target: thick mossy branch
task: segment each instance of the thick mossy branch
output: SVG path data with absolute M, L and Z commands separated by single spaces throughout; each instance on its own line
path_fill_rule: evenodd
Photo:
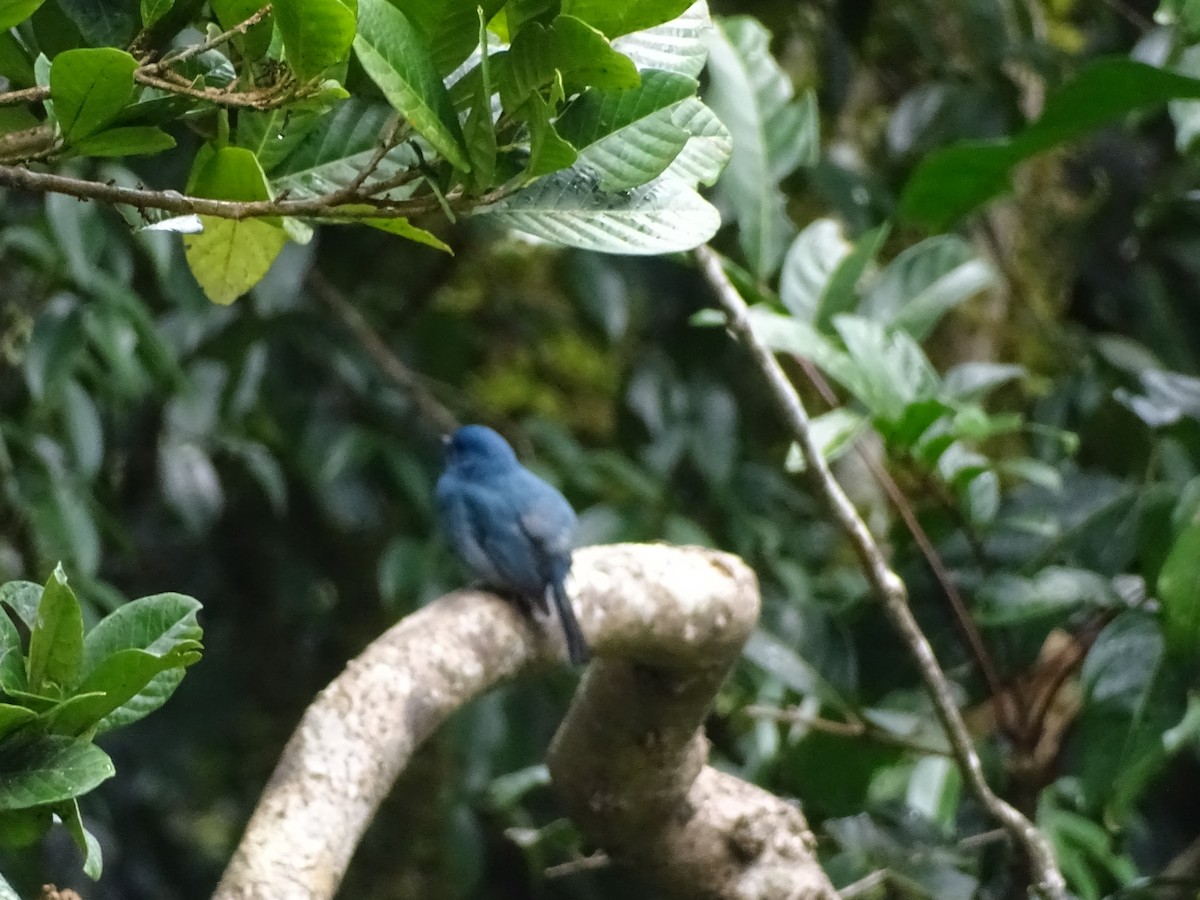
M 705 765 L 706 745 L 698 729 L 716 691 L 757 620 L 759 601 L 755 577 L 738 558 L 701 548 L 619 545 L 582 549 L 575 554 L 572 591 L 583 629 L 597 657 L 553 745 L 551 765 L 557 792 L 586 833 L 614 859 L 671 896 L 725 898 L 797 898 L 837 896 L 811 854 L 811 836 L 797 807 Z M 291 738 L 215 894 L 216 900 L 314 900 L 333 896 L 367 824 L 416 749 L 453 712 L 500 681 L 560 659 L 562 651 L 501 599 L 477 591 L 450 594 L 405 618 L 365 649 L 311 704 Z

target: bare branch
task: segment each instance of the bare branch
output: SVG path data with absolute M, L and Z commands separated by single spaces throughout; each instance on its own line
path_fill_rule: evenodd
M 249 201 L 228 201 L 185 195 L 175 191 L 125 187 L 46 172 L 38 172 L 19 166 L 0 165 L 0 185 L 41 193 L 57 193 L 114 204 L 125 204 L 140 209 L 158 209 L 178 215 L 196 214 L 236 220 L 282 216 L 305 216 L 352 222 L 376 218 L 400 218 L 432 212 L 441 208 L 435 198 L 424 197 L 401 201 L 383 200 L 367 196 L 353 198 L 352 204 L 339 196 L 342 192 L 310 199 Z M 474 201 L 482 204 L 492 200 L 485 196 Z M 462 194 L 455 194 L 452 199 L 459 200 Z
M 727 316 L 727 327 L 744 343 L 762 373 L 801 450 L 812 485 L 828 505 L 836 521 L 849 540 L 872 587 L 884 605 L 887 614 L 917 662 L 965 783 L 985 808 L 1025 850 L 1034 880 L 1033 888 L 1039 895 L 1056 900 L 1066 898 L 1066 887 L 1048 840 L 1025 816 L 994 793 L 986 781 L 979 758 L 949 686 L 930 644 L 910 611 L 905 584 L 889 566 L 879 546 L 832 473 L 812 435 L 809 417 L 799 396 L 774 355 L 753 330 L 746 303 L 726 275 L 716 252 L 704 245 L 695 251 L 699 265 Z
M 701 548 L 622 545 L 582 549 L 575 554 L 572 587 L 582 626 L 598 657 L 554 742 L 551 763 L 556 788 L 586 829 L 608 814 L 634 811 L 639 833 L 617 833 L 599 845 L 613 860 L 680 897 L 752 900 L 837 897 L 814 859 L 811 835 L 798 808 L 704 764 L 704 740 L 695 732 L 713 694 L 757 619 L 758 597 L 754 575 L 735 557 Z M 289 741 L 213 900 L 321 900 L 332 897 L 370 818 L 417 747 L 455 710 L 501 681 L 561 659 L 562 650 L 505 602 L 489 594 L 465 591 L 448 595 L 408 616 L 365 649 L 311 704 Z M 621 781 L 577 782 L 579 772 L 608 769 L 596 774 L 621 775 Z M 608 763 L 643 759 L 648 766 L 615 774 Z M 618 701 L 599 730 L 592 715 Z M 631 840 L 659 852 L 647 855 L 629 846 Z
M 409 398 L 418 414 L 444 433 L 452 432 L 458 425 L 456 417 L 430 393 L 419 373 L 404 365 L 388 347 L 353 304 L 318 270 L 311 269 L 308 276 L 308 284 L 353 335 L 376 364 Z

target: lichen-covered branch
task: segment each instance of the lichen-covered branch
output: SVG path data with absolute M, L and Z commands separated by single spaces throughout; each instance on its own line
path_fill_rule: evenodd
M 735 557 L 699 548 L 618 545 L 576 551 L 572 587 L 581 624 L 598 657 L 553 745 L 552 768 L 558 793 L 583 828 L 614 860 L 677 896 L 727 898 L 835 897 L 835 893 L 813 859 L 809 833 L 799 809 L 751 785 L 707 767 L 699 725 L 715 691 L 757 619 L 758 595 L 754 575 Z M 289 741 L 214 896 L 218 900 L 314 900 L 333 896 L 365 828 L 416 748 L 456 709 L 502 680 L 561 658 L 562 651 L 503 601 L 486 593 L 465 591 L 446 596 L 402 620 L 362 652 L 312 703 Z M 639 848 L 652 847 L 674 859 L 666 861 Z
M 753 331 L 746 303 L 724 271 L 717 253 L 705 245 L 694 251 L 701 269 L 727 316 L 727 328 L 744 343 L 762 373 L 804 457 L 812 483 L 830 509 L 837 525 L 849 539 L 865 574 L 893 624 L 917 662 L 965 783 L 985 808 L 1026 852 L 1034 880 L 1033 889 L 1044 897 L 1060 900 L 1066 896 L 1066 885 L 1048 840 L 1021 812 L 995 794 L 986 781 L 979 756 L 931 646 L 908 606 L 907 590 L 902 580 L 890 567 L 879 545 L 832 473 L 815 440 L 804 404 L 769 347 Z

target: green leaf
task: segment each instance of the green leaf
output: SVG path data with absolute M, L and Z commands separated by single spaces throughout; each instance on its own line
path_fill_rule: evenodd
M 44 806 L 18 810 L 0 811 L 0 845 L 8 849 L 20 849 L 32 846 L 43 839 L 53 824 L 51 809 Z M 22 900 L 0 876 L 0 900 Z M 5 889 L 11 892 L 6 894 Z
M 0 705 L 0 742 L 21 728 L 38 718 L 38 714 L 33 710 L 25 706 L 4 703 Z
M 1200 80 L 1124 58 L 1099 59 L 1085 66 L 1078 75 L 1050 98 L 1041 117 L 1018 134 L 1005 140 L 963 142 L 936 151 L 923 159 L 906 184 L 900 202 L 901 217 L 935 231 L 944 231 L 955 221 L 1009 188 L 1009 173 L 1019 162 L 1059 144 L 1079 137 L 1113 119 L 1140 108 L 1160 104 L 1173 99 L 1200 99 Z
M 974 252 L 967 242 L 953 235 L 932 237 L 906 249 L 889 264 L 864 298 L 862 314 L 907 331 L 919 340 L 923 340 L 947 311 L 995 284 L 995 271 Z
M 386 0 L 360 0 L 358 34 L 354 40 L 354 47 L 360 63 L 394 108 L 456 168 L 469 173 L 471 167 L 460 125 L 447 91 L 437 71 L 420 34 L 405 15 Z
M 287 62 L 302 80 L 315 78 L 347 57 L 355 35 L 355 14 L 352 8 L 339 0 L 275 0 L 272 5 L 275 20 L 283 39 Z
M 102 874 L 103 864 L 101 847 L 95 837 L 84 827 L 77 800 L 73 799 L 55 805 L 55 810 L 70 835 L 84 856 L 83 868 L 86 875 L 93 880 L 98 880 Z
M 157 127 L 139 126 L 109 129 L 74 142 L 73 148 L 79 155 L 97 157 L 116 157 L 155 154 L 175 147 L 176 143 L 173 137 Z
M 705 0 L 699 0 L 671 21 L 616 38 L 612 43 L 614 48 L 631 59 L 639 71 L 658 70 L 697 78 L 704 67 L 707 57 L 706 36 L 713 28 Z
M 141 0 L 140 5 L 140 9 L 143 28 L 149 28 L 157 22 L 171 9 L 174 4 L 174 0 Z
M 19 632 L 6 611 L 0 608 L 0 691 L 6 692 L 12 689 L 23 690 L 27 689 L 27 682 L 21 637 Z
M 1054 566 L 1044 569 L 1031 579 L 1006 572 L 1001 572 L 986 578 L 976 591 L 972 611 L 973 616 L 982 626 L 1003 626 L 1052 617 L 1061 618 L 1081 608 L 1111 608 L 1120 603 L 1109 580 L 1090 570 Z
M 760 304 L 750 308 L 750 323 L 754 331 L 773 351 L 792 354 L 811 360 L 828 375 L 857 394 L 864 386 L 854 362 L 828 338 L 816 330 L 810 323 L 794 317 L 781 315 Z
M 854 441 L 867 425 L 868 421 L 862 415 L 845 408 L 835 408 L 815 417 L 811 421 L 811 436 L 825 461 L 834 461 L 854 446 Z M 785 469 L 790 472 L 803 472 L 807 467 L 807 463 L 798 444 L 792 444 L 785 460 Z
M 196 620 L 200 605 L 195 599 L 177 593 L 166 593 L 134 600 L 116 610 L 95 626 L 87 635 L 84 642 L 82 674 L 86 680 L 96 672 L 106 659 L 127 650 L 140 650 L 158 657 L 165 657 L 180 646 L 189 647 L 189 654 L 204 635 Z M 155 676 L 146 686 L 100 723 L 100 731 L 132 723 L 160 707 L 172 694 L 183 677 L 183 668 L 170 668 Z
M 0 810 L 15 810 L 65 801 L 88 792 L 116 773 L 111 759 L 99 748 L 87 741 L 55 735 L 42 735 L 28 742 L 22 741 L 0 751 Z
M 672 108 L 672 122 L 690 135 L 687 143 L 667 169 L 666 174 L 679 179 L 694 187 L 697 183 L 711 186 L 715 184 L 728 162 L 732 152 L 733 138 L 715 113 L 696 98 L 690 98 Z
M 775 271 L 794 229 L 786 214 L 783 196 L 777 184 L 797 166 L 816 162 L 818 125 L 815 96 L 809 91 L 801 102 L 794 101 L 794 88 L 769 51 L 770 33 L 754 19 L 738 17 L 719 22 L 710 40 L 708 65 L 711 79 L 706 101 L 734 137 L 732 156 L 718 185 L 723 204 L 733 211 L 739 226 L 739 241 L 755 276 L 766 279 Z
M 852 385 L 847 385 L 875 416 L 891 421 L 899 420 L 907 405 L 913 401 L 934 396 L 939 385 L 936 372 L 918 345 L 904 332 L 891 333 L 879 323 L 856 316 L 841 315 L 834 318 L 834 327 L 842 339 L 857 371 L 857 377 Z
M 630 89 L 639 85 L 639 75 L 632 61 L 615 50 L 603 34 L 575 17 L 560 15 L 548 26 L 530 22 L 516 37 L 508 50 L 494 55 L 492 59 L 493 76 L 505 110 L 512 113 L 520 108 L 532 94 L 553 83 L 560 77 L 568 95 L 588 86 L 614 90 Z
M 229 30 L 248 19 L 264 5 L 260 0 L 210 0 L 210 5 L 222 29 Z M 249 29 L 245 35 L 234 39 L 243 49 L 245 56 L 252 61 L 258 59 L 268 52 L 273 30 L 274 14 L 271 13 Z
M 244 110 L 239 112 L 237 120 L 236 144 L 254 153 L 265 173 L 273 177 L 275 169 L 294 151 L 307 135 L 324 117 L 315 113 L 301 113 L 286 107 L 281 107 L 266 111 Z
M 491 187 L 495 175 L 498 144 L 491 100 L 493 94 L 488 43 L 487 21 L 484 10 L 479 8 L 478 43 L 481 54 L 468 114 L 463 126 L 464 138 L 472 164 L 472 185 L 475 191 L 481 193 Z
M 804 228 L 795 238 L 785 255 L 780 277 L 779 295 L 783 304 L 793 315 L 806 322 L 812 323 L 816 321 L 822 298 L 838 267 L 851 253 L 853 246 L 843 235 L 840 224 L 832 219 L 817 219 Z
M 43 589 L 42 585 L 25 581 L 11 581 L 0 586 L 0 602 L 9 606 L 17 615 L 27 628 L 32 629 L 37 619 L 37 611 Z
M 83 648 L 83 629 L 82 612 L 74 593 L 68 585 L 66 576 L 60 563 L 45 584 L 39 603 L 37 617 L 31 630 L 28 663 L 28 683 L 32 692 L 43 693 L 48 690 L 63 692 L 70 690 L 78 680 Z
M 1176 538 L 1159 573 L 1158 594 L 1162 604 L 1164 633 L 1168 649 L 1174 653 L 1193 660 L 1200 651 L 1200 523 L 1194 523 L 1187 526 Z
M 261 280 L 286 242 L 286 234 L 276 220 L 249 219 L 232 220 L 209 216 L 200 216 L 204 231 L 184 237 L 185 257 L 193 274 L 209 298 L 220 304 L 230 304 Z M 265 177 L 254 154 L 241 147 L 224 147 L 218 150 L 208 148 L 197 154 L 188 189 L 199 196 L 225 200 L 256 201 L 271 199 Z
M 277 163 L 272 174 L 273 185 L 279 192 L 288 191 L 291 196 L 301 198 L 321 196 L 349 185 L 373 155 L 385 127 L 395 113 L 391 108 L 381 104 L 370 104 L 357 100 L 349 100 L 339 104 L 330 114 L 321 118 L 290 153 Z M 417 165 L 418 159 L 410 144 L 404 143 L 390 150 L 376 167 L 372 180 L 390 179 Z M 412 183 L 386 193 L 389 199 L 407 199 L 420 182 L 415 178 Z
M 487 23 L 505 5 L 502 0 L 394 0 L 393 4 L 425 35 L 430 56 L 440 76 L 447 76 L 469 57 L 475 47 L 479 45 L 477 35 L 480 16 Z
M 1078 721 L 1077 766 L 1085 796 L 1094 807 L 1102 807 L 1115 822 L 1123 821 L 1152 777 L 1160 771 L 1166 759 L 1163 735 L 1184 717 L 1191 661 L 1179 670 L 1170 665 L 1164 652 L 1163 639 L 1155 618 L 1138 610 L 1121 613 L 1103 630 L 1089 652 L 1080 674 L 1086 700 Z
M 89 48 L 63 51 L 51 63 L 49 80 L 55 115 L 65 141 L 70 144 L 101 131 L 119 115 L 131 98 L 134 83 L 133 74 L 137 66 L 136 60 L 126 52 L 110 48 Z
M 574 147 L 559 136 L 550 120 L 553 108 L 541 97 L 535 94 L 530 96 L 524 109 L 527 116 L 530 130 L 530 153 L 524 175 L 530 179 L 567 168 L 574 164 L 578 155 Z M 601 177 L 601 189 L 612 189 L 605 186 Z
M 57 5 L 83 36 L 85 43 L 94 46 L 126 46 L 132 41 L 141 26 L 139 4 L 130 2 L 112 2 L 108 0 L 57 0 Z
M 201 645 L 196 640 L 185 640 L 177 643 L 164 653 L 158 654 L 138 649 L 123 649 L 106 656 L 82 681 L 77 689 L 79 695 L 87 698 L 82 702 L 68 705 L 48 715 L 52 732 L 71 736 L 83 734 L 95 726 L 98 733 L 107 730 L 102 720 L 140 695 L 157 676 L 172 669 L 182 670 L 200 660 Z
M 29 18 L 42 4 L 45 0 L 0 0 L 0 30 L 7 30 L 19 24 Z
M 388 218 L 374 218 L 362 220 L 362 224 L 390 233 L 453 255 L 453 249 L 428 231 L 413 225 L 404 217 L 390 217 Z
M 73 378 L 65 384 L 63 413 L 65 429 L 70 439 L 72 454 L 79 471 L 89 479 L 95 476 L 103 462 L 104 444 L 104 434 L 98 411 L 92 398 Z
M 611 39 L 626 34 L 659 25 L 677 17 L 692 5 L 693 0 L 563 0 L 561 13 L 581 19 Z
M 545 177 L 500 202 L 473 210 L 473 215 L 525 232 L 555 244 L 612 253 L 649 255 L 689 250 L 710 239 L 721 223 L 718 212 L 690 187 L 677 180 L 663 177 L 627 192 L 606 193 L 599 190 L 595 174 L 574 167 Z
M 694 97 L 698 84 L 694 79 L 662 72 L 646 72 L 639 86 L 626 91 L 586 91 L 557 121 L 554 126 L 562 137 L 580 150 L 580 160 L 598 173 L 602 190 L 626 190 L 648 182 L 666 170 L 681 152 L 692 135 L 673 120 L 676 109 L 683 101 Z

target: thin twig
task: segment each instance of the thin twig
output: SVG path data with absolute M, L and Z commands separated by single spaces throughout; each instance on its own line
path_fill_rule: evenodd
M 418 198 L 405 201 L 384 201 L 365 196 L 355 199 L 354 203 L 330 204 L 329 195 L 301 200 L 231 201 L 185 195 L 175 191 L 125 187 L 50 173 L 38 172 L 19 166 L 0 165 L 0 185 L 41 193 L 57 193 L 114 204 L 125 204 L 140 209 L 156 209 L 180 215 L 197 214 L 235 220 L 280 216 L 317 216 L 328 219 L 352 221 L 373 218 L 395 218 L 431 212 L 440 208 L 435 198 Z
M 405 365 L 388 347 L 353 304 L 316 268 L 310 270 L 307 281 L 312 290 L 354 336 L 379 367 L 410 399 L 419 415 L 430 422 L 444 434 L 456 429 L 458 424 L 455 416 L 430 393 L 420 375 Z
M 554 879 L 576 874 L 580 872 L 591 871 L 608 867 L 612 864 L 610 857 L 602 851 L 597 851 L 589 855 L 548 867 L 543 872 L 543 876 L 548 879 Z
M 1026 851 L 1036 893 L 1052 900 L 1066 900 L 1066 887 L 1048 840 L 1026 817 L 992 791 L 984 775 L 982 765 L 948 683 L 929 642 L 910 611 L 905 584 L 891 568 L 863 520 L 834 477 L 812 435 L 810 419 L 799 396 L 774 355 L 751 327 L 748 307 L 724 271 L 719 256 L 705 244 L 694 251 L 699 265 L 727 316 L 727 327 L 742 340 L 762 373 L 801 450 L 814 487 L 825 500 L 836 521 L 849 540 L 874 591 L 882 601 L 887 614 L 917 662 L 965 783 L 985 808 Z
M 928 745 L 891 732 L 865 719 L 849 722 L 842 722 L 808 715 L 795 708 L 784 709 L 758 705 L 746 707 L 745 713 L 754 718 L 767 718 L 783 723 L 810 727 L 814 730 L 846 738 L 862 738 L 922 755 L 944 757 L 953 756 L 946 748 Z
M 246 34 L 250 28 L 262 21 L 272 10 L 272 6 L 268 3 L 242 22 L 202 43 L 190 45 L 175 53 L 169 54 L 157 63 L 149 64 L 142 67 L 143 71 L 156 72 L 194 57 L 224 44 L 239 34 Z

